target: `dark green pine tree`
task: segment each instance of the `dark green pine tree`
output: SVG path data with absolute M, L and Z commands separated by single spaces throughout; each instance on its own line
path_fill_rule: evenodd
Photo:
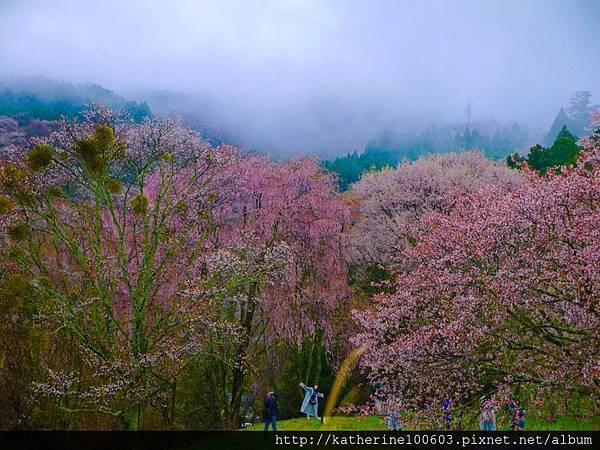
M 581 148 L 576 144 L 577 140 L 576 136 L 569 132 L 568 127 L 563 127 L 559 133 L 555 141 L 549 150 L 550 156 L 550 166 L 567 165 L 571 165 L 575 163 L 578 156 L 581 152 Z
M 542 146 L 543 145 L 538 144 L 532 147 L 531 147 L 526 159 L 530 167 L 540 173 L 545 173 L 548 166 L 547 149 Z
M 529 166 L 543 175 L 551 168 L 562 166 L 575 164 L 577 158 L 583 149 L 577 145 L 577 137 L 570 133 L 566 126 L 563 126 L 557 136 L 551 147 L 545 148 L 539 144 L 532 147 L 531 148 L 526 158 Z M 517 166 L 507 161 L 510 168 Z

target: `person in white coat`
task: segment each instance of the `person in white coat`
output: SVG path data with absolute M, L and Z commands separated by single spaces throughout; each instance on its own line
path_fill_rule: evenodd
M 319 420 L 318 413 L 318 398 L 324 398 L 324 395 L 318 391 L 318 385 L 316 384 L 312 387 L 307 386 L 303 383 L 300 383 L 300 386 L 305 390 L 305 396 L 302 404 L 300 410 L 302 413 L 306 414 L 307 418 L 315 417 Z

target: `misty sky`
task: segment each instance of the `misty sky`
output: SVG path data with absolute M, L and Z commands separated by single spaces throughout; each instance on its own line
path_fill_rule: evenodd
M 217 122 L 233 128 L 252 145 L 310 151 L 358 149 L 379 130 L 432 120 L 464 121 L 464 106 L 471 100 L 475 120 L 519 121 L 530 126 L 547 128 L 560 106 L 565 105 L 576 90 L 590 90 L 597 103 L 600 93 L 600 1 L 472 1 L 283 0 L 279 1 L 181 0 L 0 0 L 0 77 L 42 75 L 67 81 L 97 83 L 121 93 L 139 93 L 149 89 L 166 89 L 185 92 L 189 103 Z

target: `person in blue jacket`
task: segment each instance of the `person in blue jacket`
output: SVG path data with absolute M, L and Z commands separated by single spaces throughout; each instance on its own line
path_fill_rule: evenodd
M 523 430 L 525 427 L 525 421 L 526 409 L 517 399 L 513 399 L 509 405 L 509 410 L 511 414 L 511 425 L 510 430 L 512 431 Z
M 307 418 L 315 417 L 319 420 L 318 413 L 318 398 L 324 398 L 324 395 L 318 391 L 318 384 L 316 384 L 312 387 L 307 386 L 303 383 L 300 383 L 300 386 L 305 390 L 305 396 L 302 404 L 300 410 L 302 413 L 306 414 Z
M 277 401 L 279 400 L 279 395 L 275 392 L 269 392 L 266 396 L 263 407 L 263 416 L 265 421 L 264 434 L 265 439 L 266 437 L 270 423 L 272 428 L 275 433 L 277 431 L 276 420 L 278 413 Z
M 446 398 L 443 402 L 443 418 L 446 429 L 450 429 L 452 418 L 452 401 L 450 398 Z

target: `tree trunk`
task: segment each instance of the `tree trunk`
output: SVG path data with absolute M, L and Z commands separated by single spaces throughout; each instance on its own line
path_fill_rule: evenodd
M 227 419 L 227 429 L 238 429 L 241 425 L 241 418 L 240 413 L 242 393 L 243 393 L 244 379 L 245 378 L 242 370 L 234 368 L 232 372 L 233 373 L 230 405 L 229 412 Z

